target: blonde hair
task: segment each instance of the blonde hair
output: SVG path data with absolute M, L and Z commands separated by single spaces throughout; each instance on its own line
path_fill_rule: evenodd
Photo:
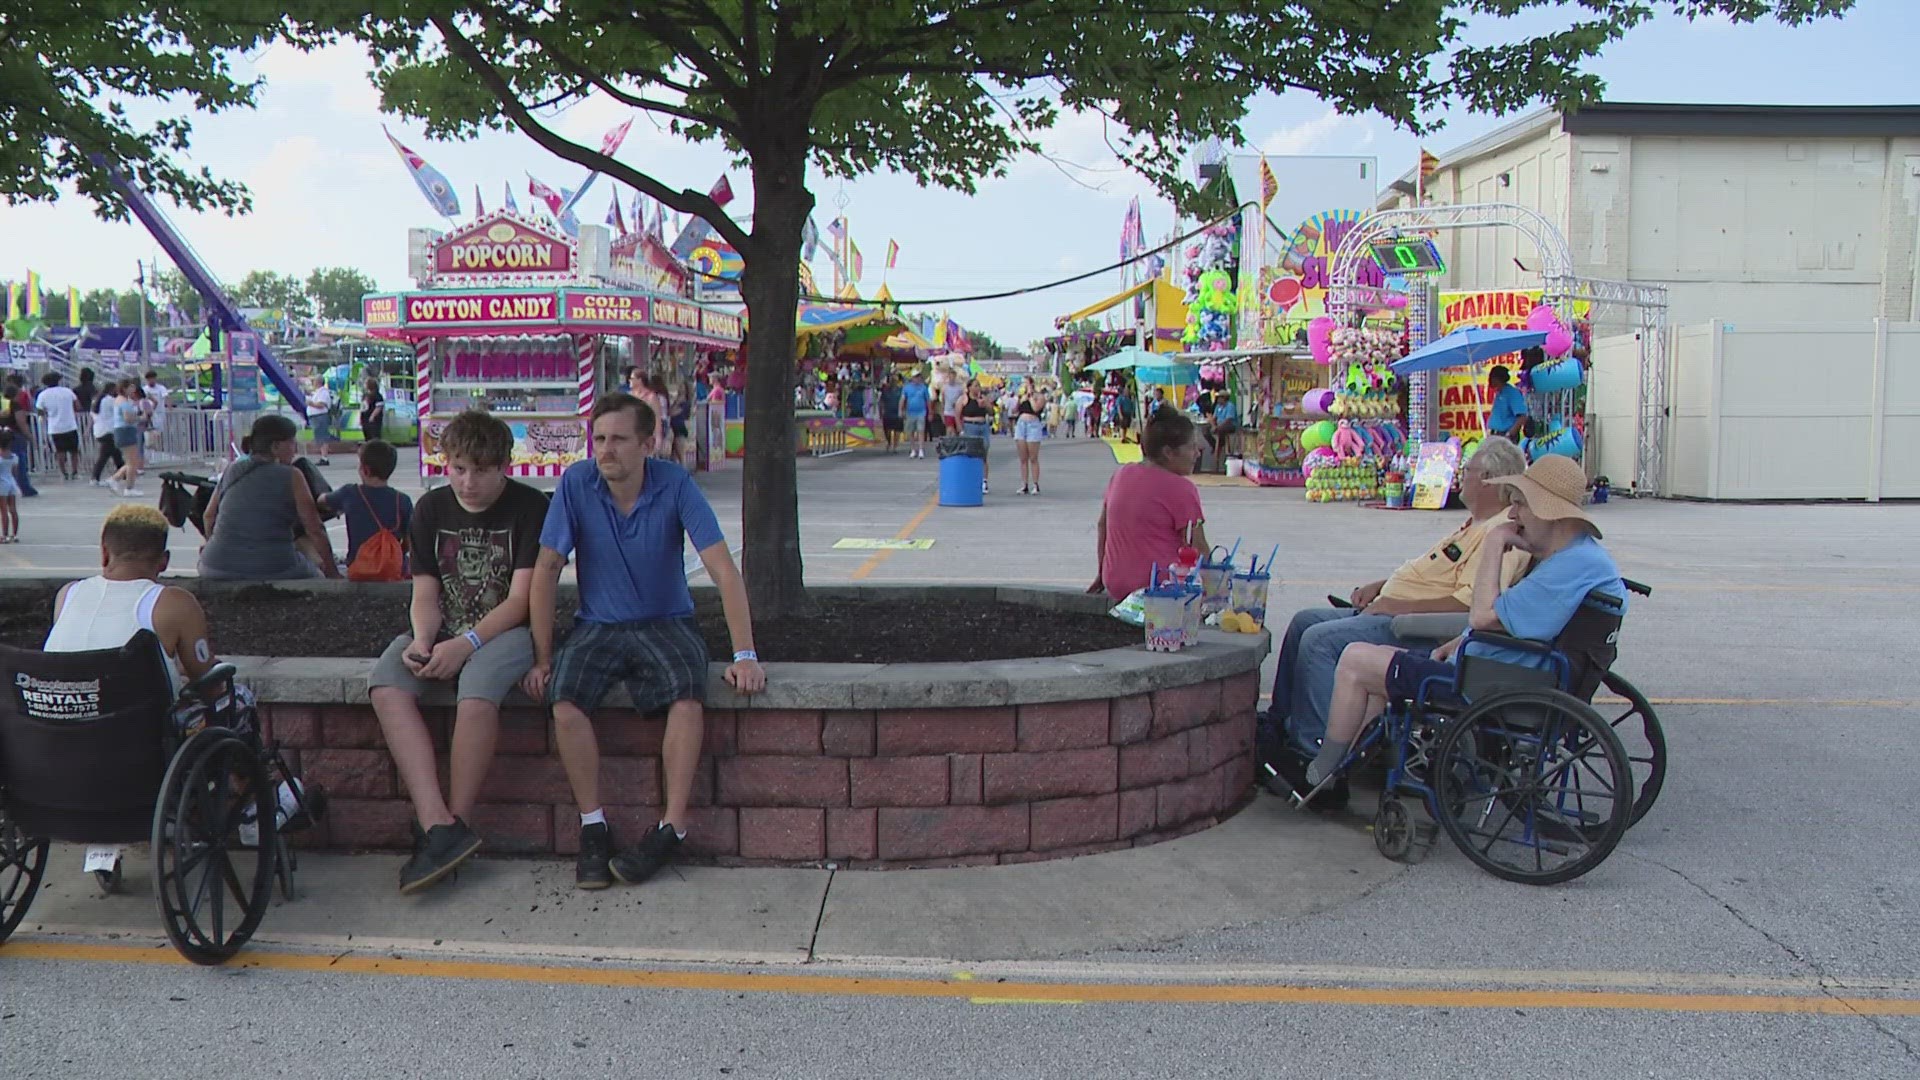
M 167 554 L 167 541 L 170 527 L 164 516 L 150 505 L 122 504 L 110 511 L 103 523 L 101 541 L 112 557 L 156 562 Z

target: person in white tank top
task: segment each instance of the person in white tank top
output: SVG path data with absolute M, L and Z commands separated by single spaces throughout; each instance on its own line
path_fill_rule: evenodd
M 186 590 L 161 584 L 157 579 L 168 566 L 168 524 L 158 510 L 148 506 L 129 504 L 116 507 L 107 517 L 101 532 L 102 571 L 99 575 L 69 584 L 58 593 L 54 625 L 43 648 L 51 653 L 119 648 L 141 629 L 152 630 L 161 641 L 174 694 L 218 663 L 211 647 L 208 620 L 198 600 Z

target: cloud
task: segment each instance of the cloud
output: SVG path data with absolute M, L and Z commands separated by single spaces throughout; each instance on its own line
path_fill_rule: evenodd
M 362 46 L 349 43 L 336 44 L 304 52 L 282 42 L 271 46 L 253 59 L 253 70 L 267 80 L 269 94 L 282 101 L 302 101 L 311 105 L 315 90 L 324 91 L 327 108 L 344 113 L 374 113 L 379 109 L 379 94 L 369 79 L 374 64 Z
M 1342 114 L 1328 107 L 1321 115 L 1299 123 L 1285 125 L 1257 143 L 1260 152 L 1273 155 L 1298 155 L 1325 152 L 1337 148 L 1343 151 L 1349 151 L 1373 144 L 1375 134 L 1373 126 L 1365 117 Z

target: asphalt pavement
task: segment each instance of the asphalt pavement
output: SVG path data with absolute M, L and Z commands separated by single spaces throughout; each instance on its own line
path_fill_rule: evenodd
M 157 916 L 142 895 L 91 901 L 72 857 L 58 863 L 48 911 L 0 950 L 0 1073 L 12 1078 L 125 1072 L 138 1076 L 935 1076 L 1464 1076 L 1909 1077 L 1920 1073 L 1920 947 L 1914 939 L 1920 882 L 1908 838 L 1920 804 L 1911 771 L 1920 674 L 1908 656 L 1920 578 L 1910 556 L 1916 505 L 1724 505 L 1619 500 L 1595 510 L 1623 571 L 1656 587 L 1627 617 L 1618 668 L 1654 700 L 1669 734 L 1671 771 L 1661 802 L 1600 869 L 1571 884 L 1538 890 L 1491 879 L 1444 845 L 1415 868 L 1384 863 L 1364 830 L 1369 799 L 1332 821 L 1307 821 L 1264 798 L 1222 828 L 1150 849 L 1033 866 L 832 876 L 812 891 L 756 885 L 753 871 L 706 870 L 607 897 L 607 909 L 549 922 L 512 904 L 564 866 L 491 861 L 462 876 L 457 923 L 436 941 L 435 911 L 384 892 L 389 862 L 315 864 L 310 897 L 270 912 L 264 942 L 227 970 L 191 970 L 157 944 Z M 1093 572 L 1093 519 L 1115 456 L 1103 443 L 1049 443 L 1043 497 L 1021 497 L 1010 446 L 995 445 L 995 491 L 981 509 L 934 506 L 936 462 L 862 453 L 801 464 L 803 547 L 810 581 L 1085 583 Z M 1271 607 L 1280 614 L 1383 574 L 1454 524 L 1454 516 L 1305 504 L 1299 492 L 1205 483 L 1209 536 L 1281 558 Z M 97 559 L 96 526 L 112 496 L 56 483 L 22 506 L 24 544 L 0 550 L 0 574 L 85 573 Z M 730 537 L 739 535 L 738 471 L 703 479 Z M 932 539 L 925 551 L 835 547 L 845 539 Z M 780 953 L 749 953 L 759 919 L 782 927 Z M 996 933 L 1024 911 L 1057 932 Z M 491 942 L 471 928 L 509 917 L 518 930 Z M 177 533 L 175 567 L 189 571 L 195 542 Z M 1364 870 L 1364 885 L 1336 882 L 1335 868 Z M 500 892 L 501 913 L 485 914 L 489 883 Z

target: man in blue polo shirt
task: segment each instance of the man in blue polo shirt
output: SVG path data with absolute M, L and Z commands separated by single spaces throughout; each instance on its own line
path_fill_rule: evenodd
M 546 516 L 531 592 L 530 619 L 536 660 L 523 682 L 527 694 L 552 706 L 556 747 L 576 797 L 582 824 L 575 884 L 584 889 L 606 888 L 616 878 L 636 885 L 673 860 L 684 840 L 689 796 L 701 751 L 708 658 L 682 565 L 684 546 L 691 541 L 721 596 L 734 651 L 725 679 L 746 695 L 763 689 L 766 681 L 754 648 L 747 593 L 710 504 L 681 465 L 652 456 L 657 422 L 649 405 L 628 394 L 612 393 L 598 400 L 590 418 L 594 459 L 573 465 L 564 473 Z M 662 750 L 666 797 L 665 815 L 632 849 L 615 855 L 599 792 L 599 753 L 590 715 L 615 681 L 624 682 L 636 712 L 668 711 Z M 553 639 L 557 581 L 569 555 L 576 555 L 580 606 L 575 625 L 556 654 Z
M 1488 385 L 1493 396 L 1487 434 L 1503 436 L 1517 443 L 1521 442 L 1526 435 L 1525 426 L 1530 414 L 1525 394 L 1512 385 L 1509 368 L 1497 364 L 1489 370 Z

